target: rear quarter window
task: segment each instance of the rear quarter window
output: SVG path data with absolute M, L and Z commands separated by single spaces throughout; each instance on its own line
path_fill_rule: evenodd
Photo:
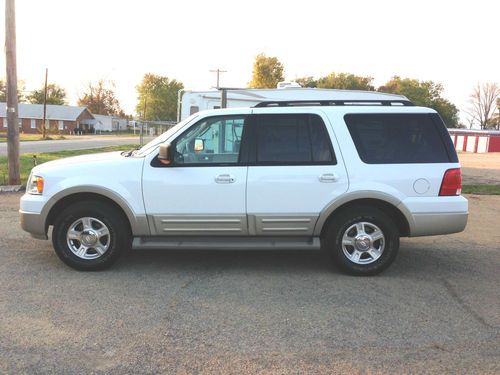
M 445 163 L 456 161 L 456 153 L 451 154 L 447 142 L 451 142 L 444 126 L 429 114 L 347 114 L 344 118 L 359 155 L 362 161 L 369 164 Z

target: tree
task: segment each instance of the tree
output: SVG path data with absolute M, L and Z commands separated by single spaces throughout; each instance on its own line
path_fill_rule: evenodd
M 384 85 L 379 87 L 378 91 L 382 92 L 398 94 L 405 96 L 416 105 L 428 107 L 435 109 L 441 116 L 447 127 L 454 128 L 459 126 L 458 108 L 449 101 L 441 96 L 442 92 L 444 88 L 441 84 L 430 81 L 420 81 L 415 79 L 405 78 L 401 78 L 398 76 L 394 76 Z
M 315 77 L 310 76 L 304 77 L 303 77 L 295 79 L 295 83 L 296 81 L 301 87 L 306 88 L 316 88 L 317 86 L 317 80 L 313 78 Z
M 297 78 L 295 82 L 299 83 L 302 87 L 317 88 L 340 89 L 351 90 L 360 90 L 373 91 L 376 89 L 372 84 L 373 78 L 360 76 L 350 73 L 337 73 L 333 72 L 326 76 L 315 79 L 311 76 Z
M 374 91 L 375 89 L 372 84 L 373 78 L 369 77 L 358 76 L 350 73 L 334 73 L 334 72 L 326 76 L 319 78 L 317 81 L 317 87 L 320 88 L 338 89 L 355 90 L 359 90 Z
M 473 121 L 477 121 L 482 129 L 489 127 L 493 127 L 497 126 L 497 121 L 492 121 L 495 113 L 498 108 L 500 93 L 500 87 L 497 83 L 487 82 L 482 84 L 478 83 L 474 87 L 469 99 L 470 106 L 467 112 L 469 114 Z
M 66 96 L 66 91 L 61 87 L 56 84 L 47 84 L 47 99 L 46 103 L 49 104 L 64 105 L 67 103 Z M 40 90 L 35 90 L 29 95 L 27 97 L 28 102 L 35 104 L 44 104 L 44 86 Z
M 182 83 L 173 79 L 163 76 L 148 73 L 144 75 L 142 82 L 136 88 L 138 95 L 138 101 L 136 107 L 136 112 L 143 118 L 147 120 L 166 121 L 171 120 L 175 120 L 177 116 L 177 107 L 178 91 L 184 87 Z
M 284 81 L 284 68 L 283 64 L 279 61 L 277 57 L 268 57 L 264 54 L 257 55 L 253 66 L 253 70 L 252 79 L 249 83 L 249 88 L 276 88 L 279 82 Z
M 114 115 L 122 117 L 125 115 L 119 104 L 119 102 L 114 93 L 114 85 L 113 81 L 108 84 L 103 80 L 99 80 L 96 84 L 88 83 L 87 91 L 80 96 L 77 103 L 78 105 L 87 107 L 91 113 L 105 115 Z
M 24 97 L 22 93 L 25 89 L 25 85 L 24 81 L 20 80 L 19 79 L 17 83 L 18 91 L 18 102 L 23 102 L 25 98 Z M 0 102 L 6 102 L 7 97 L 6 94 L 7 89 L 5 81 L 1 80 L 0 81 Z

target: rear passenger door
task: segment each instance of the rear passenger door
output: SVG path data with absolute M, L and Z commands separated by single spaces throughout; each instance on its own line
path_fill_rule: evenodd
M 348 179 L 333 132 L 326 117 L 319 111 L 315 113 L 286 113 L 266 114 L 257 109 L 254 112 L 254 124 L 251 135 L 253 147 L 250 151 L 247 185 L 247 209 L 249 234 L 264 236 L 279 236 L 284 235 L 311 236 L 319 214 L 327 204 L 346 191 L 348 187 Z

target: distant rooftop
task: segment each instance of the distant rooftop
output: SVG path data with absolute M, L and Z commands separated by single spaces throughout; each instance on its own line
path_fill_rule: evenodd
M 86 107 L 82 107 L 65 105 L 47 105 L 46 117 L 47 119 L 58 120 L 75 121 L 84 111 L 88 111 L 90 113 Z M 43 104 L 38 104 L 18 103 L 18 111 L 19 109 L 18 118 L 43 119 Z M 6 103 L 0 103 L 0 117 L 6 117 Z

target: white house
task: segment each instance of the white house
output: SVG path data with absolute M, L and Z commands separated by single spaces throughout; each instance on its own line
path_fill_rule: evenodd
M 127 119 L 123 119 L 113 116 L 104 115 L 100 115 L 94 114 L 94 117 L 96 121 L 94 127 L 97 132 L 101 132 L 122 131 L 127 130 L 128 121 Z

